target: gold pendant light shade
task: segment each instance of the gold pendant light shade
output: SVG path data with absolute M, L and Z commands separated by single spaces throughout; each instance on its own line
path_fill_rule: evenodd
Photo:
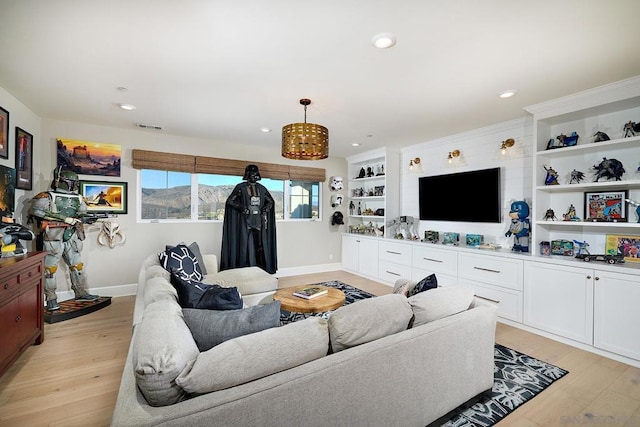
M 295 123 L 286 125 L 282 129 L 282 156 L 286 158 L 298 160 L 320 160 L 328 157 L 329 146 L 328 142 L 329 136 L 328 129 L 321 125 L 306 122 L 306 112 L 307 106 L 312 102 L 308 99 L 301 99 L 300 104 L 304 106 L 305 112 L 305 118 L 304 123 Z

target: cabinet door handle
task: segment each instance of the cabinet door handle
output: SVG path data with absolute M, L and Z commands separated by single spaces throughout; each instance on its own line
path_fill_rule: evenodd
M 402 255 L 401 254 L 400 252 L 388 251 L 389 250 L 385 251 L 390 254 L 398 255 Z
M 599 281 L 600 279 L 597 275 L 595 278 L 596 281 Z
M 20 321 L 21 319 L 21 315 L 17 315 L 15 319 L 15 321 L 16 323 Z
M 478 270 L 490 272 L 495 273 L 501 273 L 501 271 L 499 270 L 495 270 L 486 268 L 478 267 L 473 267 L 473 268 Z
M 444 262 L 441 260 L 429 258 L 423 257 L 424 260 L 429 261 L 440 263 Z
M 402 276 L 399 274 L 394 272 L 388 271 L 386 271 L 386 273 L 397 276 Z
M 6 290 L 9 289 L 9 283 L 5 283 L 4 285 L 4 289 Z
M 589 275 L 586 276 L 587 279 L 591 279 L 592 277 Z
M 33 274 L 33 272 L 31 271 L 28 272 L 28 277 L 31 278 Z

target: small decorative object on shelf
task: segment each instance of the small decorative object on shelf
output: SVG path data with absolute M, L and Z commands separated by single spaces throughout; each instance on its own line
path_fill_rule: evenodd
M 550 138 L 547 145 L 547 150 L 552 149 L 567 147 L 578 145 L 577 144 L 579 136 L 574 130 L 569 137 L 563 134 L 558 135 L 555 140 Z
M 569 184 L 578 183 L 580 183 L 585 177 L 584 173 L 575 169 L 574 168 L 570 174 L 570 179 Z
M 581 219 L 576 215 L 576 211 L 574 206 L 572 203 L 568 209 L 567 213 L 563 214 L 563 221 L 580 221 Z
M 350 201 L 349 206 L 349 215 L 354 215 L 355 207 L 354 203 L 352 202 L 354 201 Z
M 344 182 L 343 178 L 338 176 L 335 176 L 331 178 L 330 185 L 330 189 L 333 191 L 339 191 L 343 190 L 344 186 Z
M 384 165 L 382 164 L 378 166 L 376 176 L 380 176 L 385 175 L 384 169 Z
M 465 236 L 466 240 L 466 245 L 472 247 L 479 247 L 483 242 L 484 244 L 484 236 L 479 234 L 468 234 Z
M 412 216 L 401 216 L 393 219 L 387 222 L 387 226 L 390 232 L 389 235 L 393 235 L 396 239 L 419 240 L 419 236 L 417 232 L 417 223 Z
M 605 243 L 605 251 L 607 255 L 619 255 L 623 257 L 625 261 L 634 262 L 640 262 L 640 236 L 628 235 L 607 235 Z
M 558 240 L 553 240 L 551 243 L 551 254 L 553 255 L 574 256 L 574 243 L 568 240 L 560 239 Z
M 622 176 L 626 172 L 622 164 L 619 160 L 615 159 L 608 159 L 605 157 L 603 157 L 603 161 L 598 164 L 593 166 L 593 168 L 596 172 L 595 182 L 598 182 L 599 179 L 605 177 L 608 179 L 614 178 L 616 181 L 620 181 Z
M 425 230 L 424 235 L 424 240 L 425 242 L 434 243 L 438 243 L 439 239 L 439 233 L 438 231 L 430 230 Z
M 577 259 L 581 259 L 586 262 L 595 261 L 600 261 L 605 262 L 609 264 L 624 263 L 625 261 L 624 257 L 621 255 L 596 254 L 578 254 L 575 256 Z
M 361 202 L 358 202 L 357 215 L 362 215 Z
M 558 219 L 555 215 L 555 213 L 553 209 L 549 208 L 545 213 L 543 220 L 547 221 L 548 220 L 552 220 L 554 221 Z
M 384 216 L 385 214 L 385 209 L 383 208 L 378 208 L 374 213 L 375 216 Z
M 448 245 L 452 245 L 457 246 L 459 243 L 459 233 L 453 232 L 445 232 L 444 231 L 443 236 L 442 244 Z
M 614 190 L 606 192 L 585 192 L 585 215 L 586 221 L 597 222 L 626 222 L 627 218 L 626 214 L 627 210 L 626 201 L 628 197 L 628 190 Z
M 545 256 L 550 256 L 551 254 L 551 243 L 548 241 L 541 241 L 540 244 L 540 255 Z
M 344 196 L 341 194 L 336 194 L 331 196 L 331 205 L 334 209 L 335 208 L 341 205 L 343 201 Z
M 576 255 L 586 254 L 589 255 L 590 253 L 588 249 L 589 245 L 590 246 L 588 242 L 584 241 L 582 241 L 574 240 L 573 242 L 577 248 Z
M 625 201 L 634 206 L 636 206 L 635 214 L 636 214 L 637 219 L 637 223 L 640 223 L 640 202 L 636 201 L 626 198 Z
M 366 174 L 364 167 L 361 167 L 358 175 L 357 178 L 363 178 L 367 175 Z
M 373 177 L 374 175 L 373 168 L 371 167 L 367 167 L 367 169 L 366 176 L 369 177 Z
M 629 121 L 623 126 L 623 138 L 633 137 L 637 135 L 640 135 L 640 123 Z
M 543 166 L 547 173 L 546 174 L 545 181 L 545 185 L 557 185 L 559 184 L 558 179 L 558 173 L 551 167 L 549 167 Z
M 529 206 L 525 201 L 516 201 L 511 203 L 509 215 L 511 221 L 509 229 L 505 234 L 506 237 L 514 236 L 514 244 L 511 251 L 518 252 L 529 252 L 529 243 L 530 223 L 528 218 L 530 213 Z
M 606 141 L 610 140 L 610 138 L 606 133 L 599 131 L 597 131 L 594 135 L 594 141 L 592 142 L 599 142 Z

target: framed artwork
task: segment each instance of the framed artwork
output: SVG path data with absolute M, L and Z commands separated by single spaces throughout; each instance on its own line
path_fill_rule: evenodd
M 584 194 L 585 198 L 585 221 L 620 222 L 627 222 L 627 206 L 628 190 L 616 190 L 618 191 L 594 192 L 587 192 Z
M 57 146 L 57 167 L 74 171 L 78 174 L 119 177 L 121 173 L 120 171 L 121 157 L 121 146 L 116 144 L 85 141 L 62 138 L 57 138 L 56 142 Z
M 99 213 L 126 214 L 128 202 L 127 186 L 127 182 L 84 181 L 80 181 L 80 193 L 84 199 L 89 213 Z
M 618 235 L 607 235 L 605 243 L 605 251 L 607 255 L 622 255 L 625 261 L 634 262 L 640 262 L 640 236 Z
M 33 172 L 33 135 L 16 126 L 15 131 L 15 157 L 16 179 L 16 188 L 26 190 L 32 190 Z
M 15 207 L 15 183 L 16 169 L 3 166 L 0 166 L 0 215 L 4 217 L 12 217 Z
M 8 149 L 9 141 L 8 143 L 9 135 L 9 112 L 0 106 L 0 158 L 8 159 Z

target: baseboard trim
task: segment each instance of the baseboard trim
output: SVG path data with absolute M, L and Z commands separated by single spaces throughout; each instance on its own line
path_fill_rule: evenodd
M 281 268 L 277 270 L 276 275 L 278 277 L 284 277 L 307 274 L 327 272 L 331 271 L 342 270 L 342 263 L 332 263 L 330 264 L 325 264 L 297 267 Z
M 89 288 L 87 289 L 89 293 L 101 296 L 106 296 L 117 297 L 135 295 L 137 291 L 137 284 L 129 284 L 125 285 L 119 285 L 104 287 Z M 75 298 L 74 292 L 70 290 L 71 291 L 60 291 L 56 292 L 59 301 L 64 301 Z

